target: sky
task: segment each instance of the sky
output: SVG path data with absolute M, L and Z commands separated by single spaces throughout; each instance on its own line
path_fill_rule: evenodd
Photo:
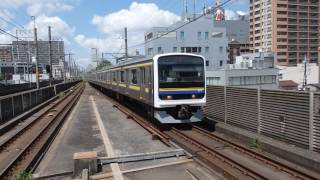
M 138 0 L 134 1 L 124 0 L 0 0 L 0 28 L 16 36 L 16 29 L 25 29 L 17 31 L 20 38 L 32 38 L 32 29 L 34 25 L 30 16 L 35 16 L 36 27 L 38 28 L 39 39 L 48 40 L 47 27 L 52 26 L 53 39 L 63 39 L 65 42 L 65 51 L 73 53 L 77 63 L 84 67 L 88 66 L 91 62 L 90 56 L 91 48 L 98 48 L 100 52 L 123 52 L 124 43 L 123 36 L 123 31 L 124 27 L 128 27 L 128 41 L 129 47 L 144 42 L 144 32 L 150 28 L 156 26 L 168 26 L 179 20 L 182 13 L 182 0 Z M 225 7 L 226 19 L 236 19 L 239 14 L 248 13 L 249 0 L 233 0 Z M 196 12 L 201 12 L 205 2 L 212 6 L 217 0 L 196 0 Z M 6 35 L 0 34 L 0 44 L 9 43 L 15 39 Z M 188 0 L 189 12 L 193 12 L 193 0 Z M 133 47 L 128 50 L 133 53 L 137 50 L 143 51 L 143 47 Z

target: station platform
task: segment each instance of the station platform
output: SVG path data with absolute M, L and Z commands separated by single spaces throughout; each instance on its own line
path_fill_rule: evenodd
M 157 140 L 152 140 L 151 134 L 125 115 L 120 111 L 114 107 L 112 103 L 108 101 L 103 94 L 92 87 L 87 83 L 85 89 L 79 101 L 65 122 L 59 133 L 53 142 L 50 148 L 42 159 L 34 173 L 34 177 L 38 177 L 38 179 L 73 179 L 72 173 L 74 165 L 73 154 L 79 152 L 84 152 L 93 151 L 97 152 L 98 157 L 116 157 L 135 154 L 145 154 L 157 152 L 172 151 L 179 149 L 179 147 L 169 147 Z M 194 161 L 187 154 L 186 156 L 172 157 L 157 159 L 118 163 L 111 163 L 102 166 L 102 171 L 97 174 L 96 179 L 118 179 L 116 180 L 131 179 L 148 180 L 153 179 L 162 180 L 173 179 L 177 180 L 208 179 L 219 179 L 223 177 L 218 173 L 210 171 L 208 169 Z

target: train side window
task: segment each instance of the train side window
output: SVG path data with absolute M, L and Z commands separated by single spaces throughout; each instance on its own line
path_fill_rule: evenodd
M 115 72 L 112 72 L 113 81 L 115 82 L 116 80 L 116 76 Z
M 131 72 L 131 83 L 134 84 L 138 84 L 138 76 L 137 69 L 132 69 Z
M 141 84 L 145 84 L 145 69 L 143 66 L 141 69 Z
M 121 82 L 125 82 L 125 71 L 121 71 L 120 74 L 120 80 Z

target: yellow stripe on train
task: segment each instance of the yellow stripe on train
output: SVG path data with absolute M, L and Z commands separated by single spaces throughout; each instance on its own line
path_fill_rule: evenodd
M 140 88 L 141 87 L 134 85 L 129 85 L 129 88 L 134 90 L 138 90 L 139 92 Z
M 191 87 L 189 88 L 160 88 L 160 91 L 202 91 L 205 89 L 203 88 L 195 87 Z

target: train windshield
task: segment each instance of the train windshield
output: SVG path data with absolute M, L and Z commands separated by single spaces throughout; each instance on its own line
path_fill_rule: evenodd
M 193 85 L 200 86 L 204 86 L 204 61 L 202 58 L 193 56 L 178 55 L 176 56 L 169 56 L 161 57 L 158 59 L 159 75 L 159 81 L 160 87 L 165 87 L 170 86 L 174 87 L 187 86 Z

